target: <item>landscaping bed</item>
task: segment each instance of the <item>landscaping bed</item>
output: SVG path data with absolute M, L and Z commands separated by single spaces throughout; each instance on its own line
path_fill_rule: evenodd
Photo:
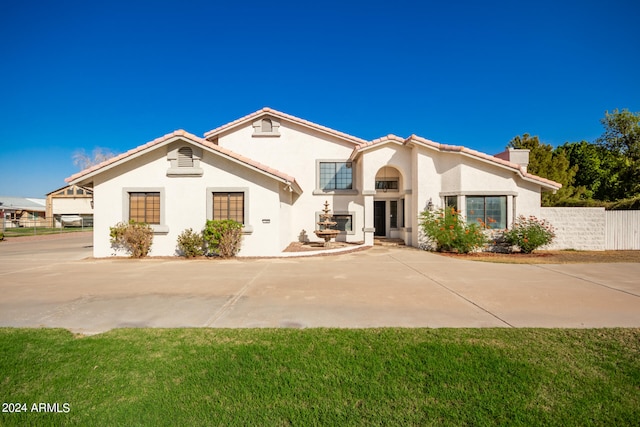
M 356 247 L 363 244 L 361 242 L 356 243 L 344 242 L 332 242 L 327 246 L 324 245 L 324 242 L 292 242 L 282 252 L 304 252 L 317 251 L 328 250 L 332 249 Z
M 444 256 L 476 261 L 522 264 L 556 264 L 579 263 L 615 263 L 620 262 L 635 263 L 640 262 L 640 251 L 583 251 L 564 250 L 560 251 L 538 251 L 529 254 L 519 253 L 503 253 L 481 252 L 464 254 L 446 253 L 438 253 Z

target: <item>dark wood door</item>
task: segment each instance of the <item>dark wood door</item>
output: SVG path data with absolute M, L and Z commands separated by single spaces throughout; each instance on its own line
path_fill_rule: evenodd
M 375 231 L 374 236 L 386 236 L 386 201 L 374 201 L 374 223 Z

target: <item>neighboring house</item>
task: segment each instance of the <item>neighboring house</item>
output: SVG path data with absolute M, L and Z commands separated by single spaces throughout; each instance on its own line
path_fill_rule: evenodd
M 74 185 L 69 185 L 53 191 L 47 194 L 46 203 L 46 217 L 51 227 L 80 226 L 92 226 L 93 222 L 93 191 L 89 188 L 85 188 Z
M 178 130 L 67 178 L 70 184 L 94 189 L 94 256 L 103 257 L 115 254 L 109 243 L 109 227 L 130 219 L 151 223 L 155 233 L 151 255 L 175 255 L 177 236 L 188 227 L 201 231 L 207 219 L 233 218 L 245 225 L 241 256 L 276 256 L 293 241 L 306 238 L 317 241 L 313 232 L 324 202 L 328 201 L 341 231 L 337 240 L 373 244 L 375 235 L 403 239 L 408 245 L 419 246 L 418 214 L 429 206 L 452 206 L 461 211 L 469 221 L 481 220 L 493 228 L 506 228 L 518 214 L 540 215 L 540 192 L 560 189 L 560 184 L 527 173 L 528 151 L 509 150 L 495 157 L 462 147 L 439 144 L 414 135 L 404 138 L 391 135 L 368 141 L 268 108 L 264 108 L 206 133 L 203 138 Z
M 42 227 L 46 226 L 45 213 L 45 199 L 13 197 L 4 197 L 0 196 L 0 221 L 3 221 L 0 225 L 4 228 L 27 227 Z

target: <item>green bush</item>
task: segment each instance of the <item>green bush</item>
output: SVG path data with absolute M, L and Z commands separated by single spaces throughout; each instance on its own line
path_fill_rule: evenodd
M 123 222 L 117 223 L 114 227 L 110 227 L 110 235 L 112 247 L 124 249 L 130 253 L 131 257 L 136 258 L 141 258 L 147 256 L 151 247 L 153 239 L 153 230 L 149 224 L 137 222 L 132 220 L 127 223 Z
M 635 197 L 624 199 L 618 200 L 609 204 L 608 209 L 613 210 L 640 210 L 640 196 L 635 196 Z
M 511 245 L 519 247 L 521 252 L 526 253 L 531 253 L 538 248 L 550 244 L 555 237 L 555 231 L 552 225 L 545 220 L 541 220 L 533 216 L 526 217 L 521 214 L 516 220 L 508 231 L 503 236 L 505 241 Z
M 423 231 L 428 238 L 435 246 L 436 251 L 467 253 L 472 251 L 484 245 L 488 241 L 479 225 L 475 224 L 466 224 L 458 211 L 453 208 L 435 210 L 433 211 L 425 210 L 420 215 L 419 222 Z
M 186 258 L 189 258 L 203 255 L 204 251 L 204 240 L 201 233 L 196 233 L 190 228 L 183 231 L 178 237 L 178 249 L 183 253 Z
M 2 232 L 0 232 L 0 241 L 3 241 L 4 239 L 4 233 Z
M 235 256 L 241 248 L 242 230 L 243 225 L 233 220 L 207 220 L 205 228 L 203 231 L 203 237 L 208 249 L 209 253 L 218 255 L 223 258 L 227 258 Z

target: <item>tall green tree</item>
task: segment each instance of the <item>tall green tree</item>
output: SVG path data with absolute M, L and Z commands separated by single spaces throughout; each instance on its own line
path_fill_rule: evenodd
M 640 113 L 633 113 L 626 109 L 620 111 L 616 109 L 612 113 L 606 112 L 604 117 L 601 122 L 606 131 L 595 141 L 606 149 L 619 158 L 616 166 L 619 179 L 615 199 L 631 198 L 640 194 Z
M 560 183 L 564 186 L 554 194 L 549 192 L 542 193 L 542 206 L 555 206 L 568 199 L 576 198 L 580 197 L 581 189 L 576 189 L 573 185 L 578 166 L 571 166 L 564 150 L 560 149 L 554 150 L 551 145 L 541 143 L 538 136 L 532 136 L 526 133 L 521 136 L 516 136 L 508 143 L 507 148 L 526 149 L 530 150 L 528 170 L 531 173 Z
M 577 167 L 574 183 L 575 187 L 584 189 L 584 198 L 606 201 L 615 200 L 616 196 L 619 192 L 620 181 L 619 172 L 620 158 L 604 146 L 599 144 L 582 141 L 580 142 L 566 143 L 560 147 L 565 153 L 570 163 L 570 167 Z

